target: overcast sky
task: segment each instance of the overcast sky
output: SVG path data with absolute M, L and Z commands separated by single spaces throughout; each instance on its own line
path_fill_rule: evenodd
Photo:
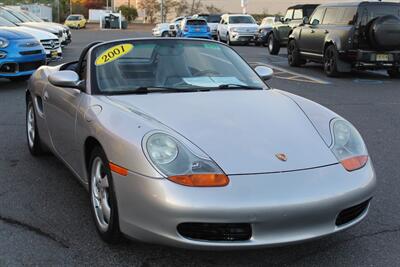
M 307 0 L 301 1 L 279 0 L 248 0 L 249 3 L 248 8 L 248 13 L 263 13 L 263 9 L 264 10 L 270 13 L 277 13 L 279 12 L 284 13 L 287 7 L 295 4 L 308 3 L 317 3 L 336 2 L 340 2 L 353 1 L 351 0 Z M 241 12 L 241 0 L 202 0 L 206 4 L 212 4 L 223 9 L 223 11 L 230 12 Z

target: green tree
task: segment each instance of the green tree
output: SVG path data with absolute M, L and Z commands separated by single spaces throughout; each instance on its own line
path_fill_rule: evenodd
M 138 13 L 136 9 L 137 8 L 126 6 L 128 5 L 123 5 L 119 7 L 119 11 L 121 11 L 122 15 L 126 18 L 128 22 L 132 22 L 138 17 Z

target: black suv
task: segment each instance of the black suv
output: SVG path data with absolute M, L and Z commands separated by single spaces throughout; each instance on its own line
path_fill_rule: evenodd
M 330 77 L 338 76 L 342 72 L 349 72 L 353 69 L 365 70 L 386 69 L 391 78 L 399 78 L 400 58 L 400 4 L 385 2 L 359 2 L 355 3 L 347 3 L 327 4 L 319 6 L 312 15 L 310 19 L 305 18 L 303 25 L 295 28 L 289 37 L 288 50 L 288 61 L 290 66 L 302 66 L 308 61 L 323 63 L 325 72 Z
M 305 5 L 299 5 L 293 6 L 288 8 L 285 16 L 278 21 L 275 22 L 272 26 L 272 30 L 268 36 L 267 41 L 269 53 L 275 55 L 279 54 L 280 48 L 282 46 L 287 46 L 288 38 L 294 27 L 296 27 L 303 23 L 303 17 L 309 17 L 313 12 L 318 5 L 308 4 Z

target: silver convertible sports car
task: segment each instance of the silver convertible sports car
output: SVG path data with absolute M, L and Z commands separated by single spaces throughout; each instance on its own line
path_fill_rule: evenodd
M 94 43 L 84 49 L 78 61 L 55 66 L 42 66 L 30 79 L 26 97 L 27 114 L 26 119 L 27 139 L 30 152 L 36 157 L 48 149 L 63 162 L 89 191 L 91 208 L 95 224 L 100 235 L 106 242 L 117 242 L 122 235 L 143 241 L 190 248 L 238 248 L 282 245 L 316 238 L 335 233 L 355 225 L 366 217 L 376 183 L 375 172 L 362 137 L 351 123 L 329 110 L 304 98 L 269 87 L 264 81 L 272 77 L 272 70 L 263 66 L 250 67 L 236 52 L 226 45 L 212 41 L 174 38 L 156 39 L 147 38 Z

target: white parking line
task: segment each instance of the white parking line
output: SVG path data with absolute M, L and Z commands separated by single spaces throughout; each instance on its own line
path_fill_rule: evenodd
M 330 82 L 317 78 L 307 75 L 288 70 L 284 68 L 275 65 L 259 62 L 254 62 L 251 64 L 256 64 L 265 66 L 279 71 L 280 72 L 275 72 L 277 75 L 276 77 L 282 79 L 290 80 L 295 81 L 306 82 L 322 84 L 331 84 Z M 283 77 L 279 76 L 279 74 L 289 74 L 293 76 L 287 77 Z

